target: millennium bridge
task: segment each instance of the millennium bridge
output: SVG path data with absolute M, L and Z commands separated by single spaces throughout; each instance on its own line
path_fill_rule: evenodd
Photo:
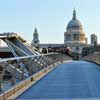
M 88 100 L 93 100 L 100 99 L 100 53 L 98 52 L 83 57 L 78 61 L 73 60 L 72 58 L 67 55 L 56 53 L 52 53 L 44 54 L 40 52 L 34 47 L 33 47 L 29 44 L 21 37 L 14 33 L 2 33 L 4 34 L 0 34 L 0 39 L 2 39 L 6 44 L 13 56 L 8 58 L 1 58 L 0 61 L 0 100 L 48 100 L 52 99 L 57 100 L 75 100 L 73 99 L 79 100 L 83 99 Z

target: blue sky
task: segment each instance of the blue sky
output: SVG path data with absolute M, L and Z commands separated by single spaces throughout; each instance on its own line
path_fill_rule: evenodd
M 98 40 L 100 36 L 100 0 L 0 0 L 0 33 L 5 32 L 16 32 L 29 42 L 33 41 L 32 40 L 33 32 L 35 27 L 37 27 L 39 34 L 39 38 L 41 43 L 63 43 L 64 41 L 64 33 L 66 29 L 66 27 L 69 21 L 71 20 L 72 16 L 73 9 L 75 8 L 77 13 L 77 17 L 81 22 L 82 24 L 87 37 L 89 38 L 89 43 L 90 41 L 90 34 L 94 33 L 98 36 Z M 99 42 L 100 44 L 100 39 Z

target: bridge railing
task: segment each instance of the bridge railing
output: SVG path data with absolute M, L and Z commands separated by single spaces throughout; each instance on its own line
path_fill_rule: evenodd
M 10 80 L 12 81 L 10 81 L 12 85 L 15 85 L 16 83 L 16 77 L 18 80 L 22 80 L 32 75 L 41 70 L 54 63 L 58 61 L 57 59 L 53 59 L 52 56 L 53 55 L 58 55 L 55 53 L 56 54 L 52 53 L 50 54 L 34 55 L 28 56 L 18 57 L 10 58 L 0 59 L 0 68 L 4 69 L 0 72 L 1 79 L 0 77 L 0 90 L 3 90 L 4 86 L 3 88 L 2 85 L 3 78 L 6 72 L 6 71 L 11 73 L 12 74 L 12 78 Z
M 52 70 L 59 64 L 60 64 L 60 62 L 56 62 L 58 63 L 55 63 L 51 65 L 50 65 L 47 67 L 32 75 L 28 78 L 22 81 L 18 84 L 14 85 L 14 87 L 13 87 L 7 91 L 3 92 L 0 96 L 0 100 L 6 100 L 7 98 L 10 99 L 14 99 L 19 95 L 24 92 L 24 91 L 30 87 L 32 87 L 30 86 L 34 84 L 43 77 Z
M 84 60 L 96 63 L 100 66 L 100 52 L 96 52 L 94 53 L 93 53 L 82 58 L 80 59 L 83 60 Z

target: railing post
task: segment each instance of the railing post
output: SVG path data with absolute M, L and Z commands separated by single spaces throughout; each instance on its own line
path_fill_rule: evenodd
M 11 83 L 13 85 L 15 85 L 16 81 L 15 75 L 16 73 L 16 65 L 12 74 L 12 78 Z
M 0 90 L 2 93 L 2 79 L 0 77 Z M 0 74 L 0 76 L 1 76 L 1 75 Z
M 3 91 L 2 86 L 3 77 L 5 72 L 5 66 L 3 65 L 2 67 L 0 64 L 0 91 L 2 92 Z
M 23 62 L 19 62 L 19 66 L 21 67 L 22 75 L 21 76 L 21 80 L 25 79 L 24 78 L 24 72 L 25 64 L 24 66 Z

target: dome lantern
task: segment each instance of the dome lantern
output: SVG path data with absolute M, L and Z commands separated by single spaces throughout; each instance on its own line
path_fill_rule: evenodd
M 76 19 L 76 12 L 74 8 L 73 13 L 73 19 Z
M 81 22 L 76 18 L 76 10 L 74 8 L 72 20 L 68 23 L 67 30 L 71 29 L 82 30 L 83 29 L 82 26 Z

